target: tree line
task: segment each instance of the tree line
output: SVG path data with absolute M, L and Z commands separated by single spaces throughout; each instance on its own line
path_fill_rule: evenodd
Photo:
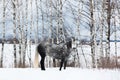
M 117 42 L 118 38 L 119 40 L 119 36 L 117 33 L 119 30 L 120 22 L 120 1 L 118 0 L 66 0 L 0 0 L 0 9 L 1 7 L 0 14 L 1 14 L 0 19 L 1 32 L 2 44 L 0 60 L 0 64 L 1 68 L 3 65 L 3 61 L 4 47 L 7 34 L 8 32 L 11 36 L 13 41 L 14 53 L 13 51 L 14 57 L 14 67 L 25 67 L 26 48 L 29 47 L 29 51 L 30 59 L 29 57 L 30 65 L 28 66 L 32 67 L 31 55 L 31 51 L 32 39 L 34 39 L 36 45 L 37 43 L 38 45 L 40 39 L 48 38 L 49 39 L 57 38 L 58 40 L 62 37 L 69 37 L 74 36 L 76 40 L 82 41 L 82 37 L 85 37 L 83 33 L 82 33 L 84 29 L 88 31 L 88 35 L 87 38 L 90 42 L 91 50 L 92 67 L 95 68 L 97 63 L 98 63 L 104 68 L 110 68 L 112 64 L 111 65 L 111 61 L 110 44 L 111 36 L 113 36 L 112 39 L 115 40 L 115 64 L 117 68 L 118 66 L 118 61 Z M 19 43 L 19 62 L 18 64 L 17 58 L 16 45 L 17 43 L 16 38 L 18 39 Z M 100 49 L 99 53 L 97 53 L 97 49 L 98 45 L 97 44 L 97 40 L 99 40 Z M 100 54 L 100 56 L 96 59 L 96 54 Z M 105 48 L 103 45 L 103 41 L 105 41 Z

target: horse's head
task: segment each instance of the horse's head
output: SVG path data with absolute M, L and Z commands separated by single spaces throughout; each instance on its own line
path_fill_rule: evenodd
M 72 48 L 72 41 L 73 40 L 69 39 L 66 41 L 66 45 L 68 49 Z

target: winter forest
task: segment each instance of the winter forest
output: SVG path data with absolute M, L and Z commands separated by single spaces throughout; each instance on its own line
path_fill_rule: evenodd
M 0 0 L 0 67 L 3 68 L 32 68 L 33 66 L 35 50 L 36 45 L 42 40 L 50 40 L 54 42 L 55 38 L 59 39 L 64 38 L 72 38 L 72 46 L 76 48 L 78 52 L 78 54 L 74 55 L 72 55 L 70 60 L 68 61 L 68 65 L 66 65 L 70 67 L 89 68 L 109 68 L 111 69 L 116 68 L 120 68 L 120 30 L 120 0 Z M 51 67 L 55 67 L 59 66 L 59 60 L 56 60 L 56 64 L 53 64 L 53 60 L 51 57 L 47 56 L 45 61 L 48 68 Z

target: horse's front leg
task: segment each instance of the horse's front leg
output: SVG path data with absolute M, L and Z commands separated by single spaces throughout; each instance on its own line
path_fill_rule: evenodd
M 45 56 L 42 56 L 41 59 L 40 63 L 41 67 L 41 70 L 45 70 L 45 63 L 44 65 L 45 61 Z
M 65 60 L 64 63 L 64 69 L 66 69 L 67 64 L 67 60 Z
M 59 70 L 61 71 L 63 64 L 65 60 L 63 59 L 61 59 L 60 68 Z

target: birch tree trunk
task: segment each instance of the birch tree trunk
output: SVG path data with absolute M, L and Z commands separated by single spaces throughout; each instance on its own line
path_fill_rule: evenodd
M 49 22 L 48 24 L 49 28 L 49 43 L 53 43 L 53 30 L 52 17 L 52 0 L 47 0 L 49 1 L 46 0 L 46 2 L 50 5 L 47 5 L 48 10 L 47 15 L 48 20 Z M 48 56 L 48 66 L 51 67 L 55 67 L 55 59 L 52 58 Z
M 21 17 L 22 21 L 21 19 L 21 30 L 20 28 L 21 32 L 20 37 L 21 39 L 19 45 L 21 42 L 21 48 L 20 61 L 21 66 L 19 67 L 24 67 L 23 62 L 23 60 L 24 56 L 23 58 L 25 51 L 25 30 L 24 30 L 26 25 L 25 24 L 24 19 L 25 21 L 25 15 L 24 11 L 25 13 L 25 8 L 24 8 L 21 13 L 22 16 Z M 21 3 L 23 4 L 22 0 Z M 19 47 L 19 49 L 20 49 L 20 48 Z M 20 53 L 20 52 L 19 51 L 19 53 Z
M 114 36 L 115 40 L 115 60 L 116 68 L 118 68 L 118 60 L 117 47 L 117 30 L 115 16 L 114 18 L 114 26 L 115 32 Z
M 80 29 L 80 23 L 81 21 L 80 20 L 82 11 L 81 11 L 80 7 L 84 5 L 79 5 L 81 4 L 81 0 L 79 0 L 78 9 L 78 17 L 76 21 L 77 27 L 76 36 L 77 34 L 76 38 L 78 41 L 81 40 Z M 77 49 L 79 44 L 77 42 L 76 44 L 76 48 L 78 60 L 78 65 L 80 68 L 80 58 L 78 52 L 78 50 Z M 84 55 L 85 63 L 87 64 L 86 61 L 83 50 L 82 45 L 82 43 L 80 46 L 82 51 L 83 57 Z M 87 65 L 85 66 L 87 67 Z M 74 16 L 75 16 L 75 15 L 74 14 Z
M 62 17 L 63 13 L 62 11 L 63 9 L 63 5 L 62 0 L 58 0 L 58 34 L 59 42 L 66 42 L 65 39 L 65 37 L 63 29 L 63 15 Z
M 16 24 L 18 27 L 19 31 L 18 35 L 19 33 L 19 58 L 18 67 L 21 67 L 21 41 L 22 43 L 21 39 L 22 33 L 21 32 L 20 19 L 20 7 L 19 9 L 20 5 L 20 2 L 17 0 L 17 5 L 16 5 L 18 10 L 16 11 L 18 11 L 17 18 L 17 24 Z
M 81 16 L 80 13 L 81 15 L 80 8 L 78 8 L 78 13 L 77 26 L 77 32 L 76 30 L 77 34 L 77 40 L 79 40 L 80 34 L 80 21 L 79 20 Z M 80 2 L 79 0 L 79 5 L 77 6 L 80 6 Z
M 16 57 L 17 59 L 16 52 L 16 2 L 17 4 L 16 0 L 13 0 L 12 5 L 13 3 L 13 27 L 14 25 L 13 30 L 13 35 L 14 33 L 13 37 L 14 41 L 13 39 L 14 46 L 13 44 L 14 52 L 14 66 L 16 69 L 17 65 L 17 61 Z
M 5 37 L 5 1 L 7 0 L 3 0 L 3 17 L 2 15 L 3 20 L 2 25 L 3 23 L 3 30 L 2 34 L 3 38 L 2 43 L 2 47 L 0 59 L 0 66 L 2 69 L 3 65 L 3 59 L 4 49 Z
M 106 66 L 109 67 L 110 67 L 110 26 L 111 12 L 111 8 L 110 4 L 111 0 L 106 0 L 106 5 L 107 3 L 106 7 L 107 5 L 107 30 L 106 34 L 107 38 L 106 43 L 106 55 L 107 61 Z
M 50 37 L 52 40 L 53 43 L 53 32 L 52 25 L 53 27 L 52 22 L 52 0 L 50 0 L 49 5 L 50 3 L 50 9 L 49 7 L 50 15 L 50 33 L 51 37 Z
M 93 0 L 89 0 L 90 2 L 90 14 L 91 18 L 90 27 L 91 41 L 91 49 L 92 63 L 92 67 L 95 68 L 95 28 L 94 23 L 94 19 L 93 15 L 94 17 L 93 8 Z
M 24 45 L 23 43 L 24 46 L 23 55 L 23 67 L 25 67 L 26 58 L 26 54 L 27 44 L 27 40 L 28 34 L 27 36 L 28 32 L 28 0 L 26 0 L 25 13 L 25 21 L 26 19 L 25 24 L 25 35 L 24 33 L 25 36 L 23 40 Z
M 33 13 L 32 6 L 32 1 L 34 0 L 31 0 L 30 4 L 31 6 L 31 19 L 30 30 L 30 34 L 29 47 L 29 57 L 30 67 L 32 67 L 31 54 L 31 42 L 32 44 L 31 37 L 32 33 L 33 21 L 33 15 L 32 11 Z
M 101 67 L 103 67 L 103 63 L 105 62 L 102 61 L 104 56 L 103 47 L 103 19 L 101 19 L 101 20 L 100 33 L 100 59 Z M 102 17 L 102 16 L 101 15 L 101 17 Z
M 56 31 L 57 41 L 57 45 L 59 42 L 59 9 L 58 5 L 59 7 L 58 0 L 56 2 L 56 20 L 57 24 L 56 27 Z
M 38 0 L 35 0 L 36 8 L 36 16 L 37 14 L 36 19 L 36 32 L 35 37 L 36 35 L 35 44 L 39 43 L 38 42 L 38 38 L 39 36 L 38 29 L 39 29 L 38 26 L 39 18 L 38 5 Z
M 42 40 L 44 40 L 44 16 L 43 11 L 42 0 L 40 0 L 40 8 L 41 12 L 42 24 Z
M 103 45 L 103 34 L 104 22 L 104 1 L 100 0 L 102 1 L 102 6 L 101 4 L 102 10 L 100 18 L 100 25 L 101 23 L 100 28 L 100 65 L 103 69 L 104 67 L 104 63 L 103 58 L 104 58 Z

